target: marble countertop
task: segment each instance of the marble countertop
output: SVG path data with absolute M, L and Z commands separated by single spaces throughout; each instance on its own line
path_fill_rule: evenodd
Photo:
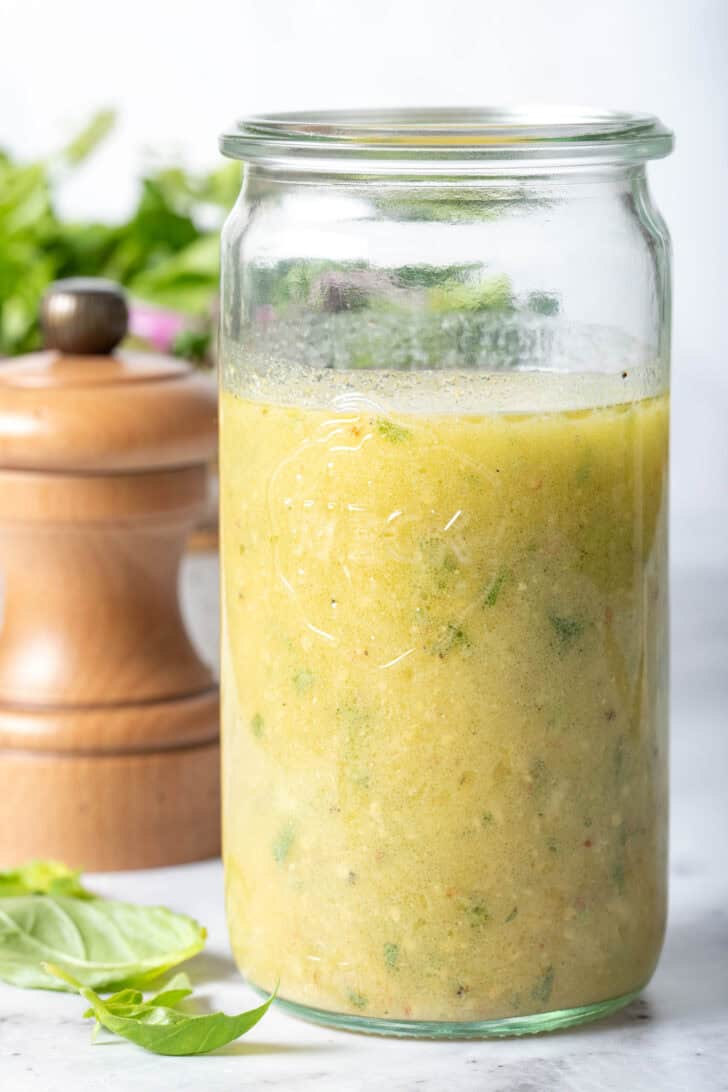
M 78 997 L 0 986 L 0 1088 L 9 1092 L 97 1092 L 106 1087 L 118 1092 L 186 1091 L 227 1092 L 270 1088 L 354 1092 L 358 1090 L 500 1092 L 719 1092 L 728 1088 L 728 795 L 725 790 L 728 750 L 725 710 L 728 696 L 728 573 L 718 566 L 676 571 L 673 583 L 673 692 L 671 908 L 666 946 L 655 977 L 642 998 L 602 1023 L 545 1036 L 493 1041 L 443 1043 L 386 1039 L 339 1033 L 304 1023 L 274 1009 L 248 1036 L 213 1055 L 196 1058 L 167 1058 L 151 1055 L 123 1041 L 91 1045 L 90 1022 L 80 1019 L 84 1004 Z M 224 920 L 221 863 L 214 861 L 177 868 L 91 877 L 88 883 L 101 893 L 134 901 L 165 904 L 196 915 L 210 930 L 206 952 L 189 965 L 190 974 L 212 1007 L 234 1013 L 258 1002 L 240 979 L 230 958 Z

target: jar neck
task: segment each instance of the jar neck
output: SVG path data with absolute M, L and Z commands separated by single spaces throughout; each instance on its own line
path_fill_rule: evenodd
M 571 165 L 558 170 L 544 171 L 542 165 L 523 166 L 474 175 L 469 173 L 432 174 L 405 170 L 397 174 L 367 174 L 365 170 L 348 173 L 344 171 L 328 172 L 297 166 L 271 168 L 264 164 L 253 163 L 246 167 L 243 188 L 248 198 L 277 186 L 295 186 L 326 189 L 339 188 L 372 192 L 378 190 L 395 191 L 404 189 L 416 191 L 423 196 L 458 193 L 479 193 L 497 195 L 557 192 L 565 198 L 570 191 L 583 196 L 588 193 L 604 194 L 610 191 L 630 191 L 637 187 L 646 185 L 646 163 L 587 164 Z

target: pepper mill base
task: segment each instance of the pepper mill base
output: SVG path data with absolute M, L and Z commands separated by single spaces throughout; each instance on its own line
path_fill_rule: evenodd
M 216 688 L 185 698 L 141 704 L 79 710 L 0 707 L 0 748 L 2 752 L 2 788 L 0 792 L 0 869 L 33 858 L 61 859 L 71 867 L 92 871 L 139 869 L 179 864 L 216 856 L 220 854 L 220 754 L 218 734 L 219 706 Z

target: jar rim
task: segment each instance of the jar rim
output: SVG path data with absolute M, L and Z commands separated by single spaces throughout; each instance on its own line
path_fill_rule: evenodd
M 480 168 L 532 162 L 557 166 L 584 160 L 603 163 L 637 163 L 668 155 L 673 148 L 673 133 L 652 114 L 568 106 L 526 105 L 522 106 L 429 107 L 307 111 L 253 115 L 243 119 L 220 136 L 220 150 L 224 155 L 269 167 L 299 165 L 301 169 L 342 171 L 357 163 L 367 171 L 390 173 L 410 168 L 414 173 L 459 171 L 469 173 Z

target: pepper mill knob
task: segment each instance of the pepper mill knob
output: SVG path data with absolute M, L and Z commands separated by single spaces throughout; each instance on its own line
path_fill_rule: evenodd
M 41 325 L 46 347 L 77 355 L 107 355 L 119 344 L 127 332 L 128 310 L 125 293 L 117 283 L 100 278 L 70 278 L 55 282 L 47 289 L 41 304 Z

